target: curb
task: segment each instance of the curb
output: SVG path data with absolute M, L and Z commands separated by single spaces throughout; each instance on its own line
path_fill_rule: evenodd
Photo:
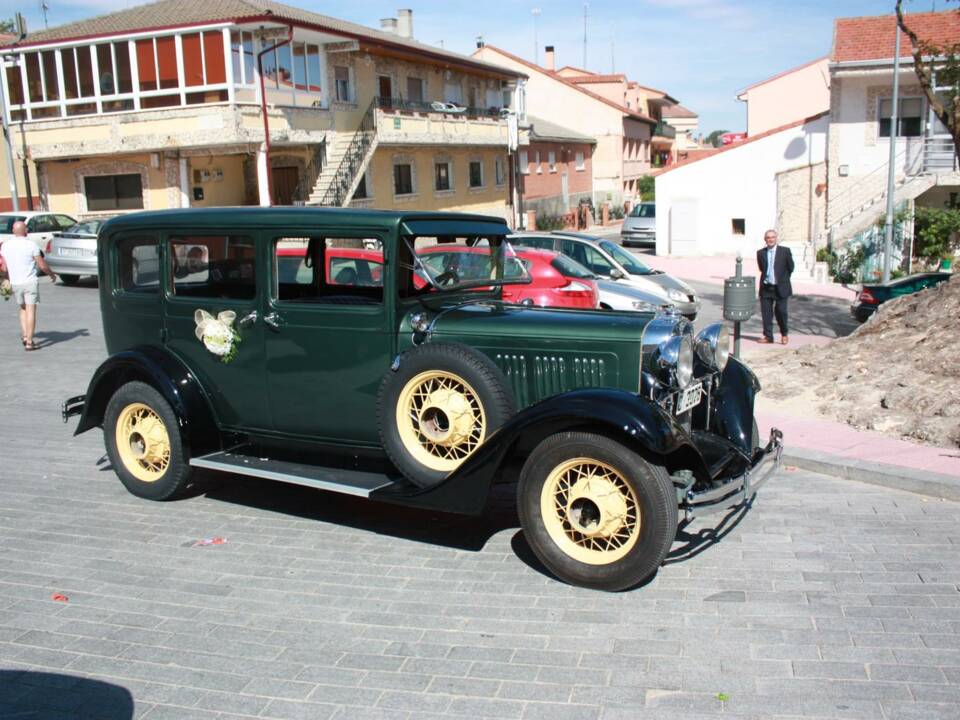
M 844 457 L 805 448 L 785 448 L 782 457 L 783 464 L 791 464 L 804 469 L 841 478 L 953 501 L 960 501 L 960 477 L 921 470 Z

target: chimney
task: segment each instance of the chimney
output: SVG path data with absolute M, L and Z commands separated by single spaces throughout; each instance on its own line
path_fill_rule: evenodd
M 555 59 L 554 46 L 550 46 L 546 46 L 545 51 L 545 68 L 550 71 L 555 71 Z
M 398 9 L 397 34 L 401 37 L 411 39 L 413 38 L 413 13 L 412 9 Z
M 394 18 L 382 18 L 380 21 L 380 28 L 382 32 L 393 34 L 397 34 L 398 30 L 398 21 Z

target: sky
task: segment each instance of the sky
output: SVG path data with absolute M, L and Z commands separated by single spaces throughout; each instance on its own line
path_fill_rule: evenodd
M 586 69 L 602 73 L 621 72 L 640 84 L 664 90 L 700 116 L 700 131 L 705 135 L 714 130 L 743 131 L 746 124 L 745 105 L 735 99 L 738 92 L 748 85 L 830 53 L 833 18 L 893 13 L 895 0 L 631 0 L 593 0 L 587 4 Z M 316 0 L 285 0 L 289 4 L 377 28 L 380 18 L 394 16 L 398 7 L 413 8 L 415 39 L 469 55 L 475 49 L 478 35 L 483 41 L 533 61 L 535 25 L 541 63 L 544 45 L 555 45 L 557 66 L 584 64 L 584 0 L 445 0 L 426 2 L 419 0 L 352 0 L 348 3 L 320 2 Z M 135 0 L 45 0 L 50 27 L 138 4 Z M 43 28 L 40 0 L 13 0 L 0 0 L 0 16 L 9 16 L 18 8 L 27 18 L 29 30 Z M 906 0 L 908 13 L 955 8 L 944 0 Z

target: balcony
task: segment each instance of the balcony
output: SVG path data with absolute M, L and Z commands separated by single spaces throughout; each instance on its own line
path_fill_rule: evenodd
M 662 121 L 659 121 L 654 128 L 652 132 L 652 142 L 659 144 L 672 144 L 676 137 L 676 129 Z
M 452 103 L 441 102 L 414 101 L 390 97 L 376 97 L 374 101 L 377 109 L 377 130 L 380 145 L 419 145 L 507 146 L 509 137 L 506 120 L 500 108 L 461 107 Z

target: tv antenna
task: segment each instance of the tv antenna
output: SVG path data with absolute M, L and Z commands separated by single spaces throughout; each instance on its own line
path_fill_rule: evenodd
M 584 1 L 583 8 L 583 69 L 587 70 L 587 23 L 589 3 L 585 2 Z
M 46 0 L 39 0 L 39 5 L 43 18 L 45 29 L 48 29 L 48 14 L 49 6 Z
M 531 9 L 531 14 L 533 17 L 533 33 L 534 55 L 534 64 L 539 64 L 538 57 L 538 49 L 537 26 L 537 19 L 541 13 L 541 8 L 536 7 Z

